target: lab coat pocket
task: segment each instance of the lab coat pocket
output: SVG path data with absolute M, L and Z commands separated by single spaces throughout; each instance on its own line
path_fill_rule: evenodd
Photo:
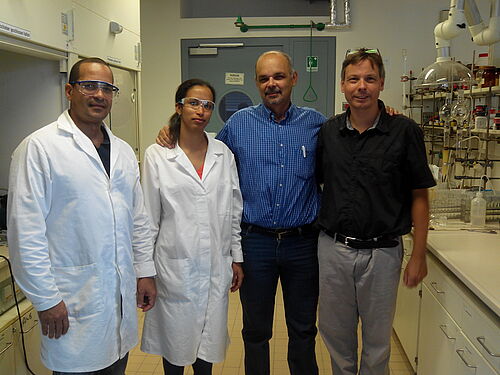
M 65 304 L 68 310 L 69 317 L 78 318 L 87 317 L 102 312 L 104 307 L 103 298 L 103 292 L 102 283 L 96 263 L 87 265 L 66 267 L 53 267 L 52 270 L 56 279 L 56 283 Z
M 157 262 L 157 268 L 158 292 L 160 297 L 164 298 L 168 301 L 177 303 L 188 302 L 191 300 L 190 296 L 192 292 L 196 287 L 194 284 L 195 278 L 191 276 L 191 260 L 188 258 L 179 259 L 165 258 Z

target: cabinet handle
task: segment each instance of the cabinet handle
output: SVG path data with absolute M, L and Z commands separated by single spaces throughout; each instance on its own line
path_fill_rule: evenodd
M 13 343 L 11 342 L 12 343 L 8 343 L 8 344 L 1 352 L 0 350 L 0 355 L 1 355 L 5 352 L 11 347 L 12 347 Z
M 461 359 L 467 367 L 476 369 L 478 367 L 473 365 L 472 365 L 468 363 L 463 354 L 464 353 L 464 349 L 457 349 L 456 352 Z
M 434 290 L 439 294 L 444 294 L 445 292 L 440 290 L 435 286 L 437 286 L 437 282 L 431 282 L 431 285 Z
M 26 334 L 28 333 L 36 327 L 38 326 L 38 324 L 34 324 L 32 327 L 22 333 Z
M 439 327 L 446 337 L 447 339 L 451 340 L 455 340 L 457 339 L 448 335 L 445 329 L 447 328 L 447 326 L 443 324 L 444 325 L 439 325 Z
M 481 337 L 477 337 L 477 340 L 490 356 L 496 357 L 500 357 L 500 355 L 499 353 L 495 353 L 490 350 L 486 345 L 485 342 L 485 337 L 483 336 L 479 336 Z

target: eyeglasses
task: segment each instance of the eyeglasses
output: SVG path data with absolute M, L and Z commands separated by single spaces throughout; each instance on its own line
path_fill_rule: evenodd
M 211 111 L 213 111 L 215 107 L 215 103 L 213 101 L 200 99 L 192 97 L 188 97 L 190 98 L 185 98 L 181 99 L 178 103 L 192 108 L 198 108 L 202 106 L 204 110 Z
M 118 96 L 119 88 L 109 83 L 103 81 L 91 80 L 87 80 L 83 81 L 72 81 L 68 83 L 73 84 L 78 84 L 78 89 L 80 93 L 86 96 L 91 96 L 97 94 L 98 91 L 101 90 L 104 96 L 110 97 L 114 97 Z
M 347 58 L 349 55 L 358 53 L 371 54 L 376 54 L 380 55 L 380 52 L 378 48 L 369 49 L 367 48 L 358 48 L 354 49 L 348 49 L 346 52 L 345 57 Z

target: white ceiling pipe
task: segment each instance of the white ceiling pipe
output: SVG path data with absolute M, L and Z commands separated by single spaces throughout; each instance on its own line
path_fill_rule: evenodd
M 330 22 L 324 25 L 326 29 L 345 29 L 351 27 L 351 15 L 350 0 L 344 0 L 344 23 L 337 22 L 337 0 L 330 0 Z
M 490 45 L 500 41 L 500 0 L 492 0 L 492 4 L 491 15 L 488 26 L 486 27 L 481 17 L 474 0 L 466 0 L 465 7 L 465 13 L 470 32 L 473 38 L 473 42 L 478 45 Z
M 437 62 L 438 61 L 450 60 L 450 40 L 459 35 L 466 26 L 465 21 L 464 4 L 464 0 L 451 0 L 448 19 L 436 25 L 434 30 L 435 40 L 435 44 L 438 54 Z

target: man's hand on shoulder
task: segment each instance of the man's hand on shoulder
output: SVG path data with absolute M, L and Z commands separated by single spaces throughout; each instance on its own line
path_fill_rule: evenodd
M 163 147 L 167 147 L 167 148 L 171 149 L 175 147 L 175 145 L 170 138 L 170 130 L 168 125 L 166 125 L 161 129 L 160 130 L 156 139 L 156 143 Z
M 386 106 L 385 109 L 387 114 L 391 115 L 391 116 L 403 114 L 400 112 L 396 109 L 392 107 L 388 106 Z
M 56 305 L 49 309 L 42 311 L 38 311 L 38 314 L 42 330 L 42 334 L 51 338 L 58 338 L 67 333 L 69 326 L 68 313 L 64 301 L 61 301 Z

